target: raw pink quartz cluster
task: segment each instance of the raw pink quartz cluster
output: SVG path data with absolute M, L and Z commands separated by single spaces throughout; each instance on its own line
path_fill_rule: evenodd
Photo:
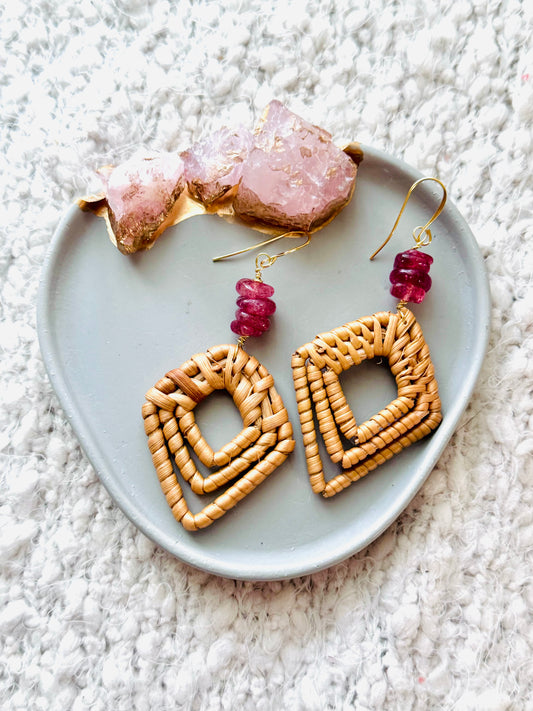
M 110 222 L 117 241 L 118 248 L 125 253 L 132 253 L 150 246 L 158 235 L 158 231 L 177 199 L 185 188 L 185 182 L 183 176 L 183 163 L 179 156 L 168 153 L 146 158 L 133 158 L 109 171 L 100 171 L 105 189 Z
M 357 165 L 346 153 L 334 145 L 328 132 L 305 121 L 276 101 L 272 101 L 268 106 L 258 127 L 253 135 L 242 126 L 234 130 L 222 128 L 181 154 L 167 153 L 145 158 L 135 158 L 109 170 L 101 171 L 110 224 L 120 250 L 126 254 L 149 248 L 161 233 L 177 216 L 173 206 L 183 192 L 199 203 L 216 211 L 216 201 L 222 197 L 233 200 L 232 207 L 236 216 L 256 226 L 269 225 L 286 230 L 314 231 L 328 222 L 349 202 L 355 185 Z
M 330 133 L 307 122 L 290 111 L 275 99 L 268 106 L 255 136 L 254 146 L 243 168 L 243 173 L 234 203 L 234 211 L 240 218 L 256 220 L 293 230 L 312 231 L 329 221 L 350 199 L 354 188 L 357 168 L 352 159 L 332 142 Z
M 223 128 L 215 132 L 210 136 L 200 141 L 181 154 L 184 164 L 184 175 L 190 194 L 207 206 L 221 197 L 240 182 L 242 174 L 243 166 L 253 145 L 253 138 L 251 132 L 241 126 L 234 130 Z

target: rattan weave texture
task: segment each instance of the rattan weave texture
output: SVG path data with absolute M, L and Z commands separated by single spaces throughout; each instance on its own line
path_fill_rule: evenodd
M 403 308 L 396 313 L 379 312 L 319 335 L 312 341 L 299 348 L 292 357 L 293 375 L 308 472 L 313 491 L 327 497 L 333 496 L 436 428 L 442 419 L 438 388 L 428 347 L 419 324 L 409 309 Z M 374 357 L 387 358 L 398 389 L 397 398 L 375 415 L 358 426 L 342 390 L 338 375 L 351 367 Z M 341 472 L 326 482 L 318 444 L 315 418 L 327 452 L 333 462 L 341 466 Z M 353 447 L 345 449 L 345 441 L 352 441 Z
M 191 531 L 206 527 L 222 516 L 267 478 L 287 457 L 295 445 L 287 411 L 280 396 L 275 389 L 273 377 L 258 360 L 236 345 L 220 345 L 192 357 L 179 368 L 170 371 L 149 390 L 142 411 L 149 447 L 162 489 L 175 517 L 186 529 Z M 216 390 L 225 390 L 230 394 L 242 417 L 243 429 L 238 435 L 216 452 L 207 443 L 195 421 L 194 407 Z M 233 481 L 235 482 L 197 514 L 190 511 L 174 469 L 171 456 L 185 481 L 196 494 L 212 493 Z M 204 478 L 191 455 L 190 448 L 206 468 L 220 467 Z

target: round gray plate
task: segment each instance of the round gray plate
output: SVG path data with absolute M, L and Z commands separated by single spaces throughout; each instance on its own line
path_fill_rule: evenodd
M 319 333 L 380 310 L 394 309 L 395 300 L 389 293 L 388 277 L 395 254 L 413 246 L 411 229 L 426 222 L 441 198 L 440 187 L 427 181 L 414 192 L 394 238 L 372 263 L 368 258 L 389 232 L 410 185 L 421 175 L 409 166 L 375 149 L 366 147 L 353 200 L 332 223 L 314 236 L 309 247 L 277 262 L 263 277 L 276 288 L 277 311 L 272 329 L 261 338 L 248 340 L 246 347 L 272 373 L 293 423 L 297 449 L 261 486 L 210 528 L 189 534 L 174 519 L 162 493 L 149 455 L 141 414 L 144 394 L 164 373 L 212 345 L 233 341 L 229 327 L 235 308 L 235 281 L 254 274 L 254 256 L 249 254 L 216 264 L 210 258 L 258 242 L 262 236 L 246 227 L 231 225 L 216 216 L 197 216 L 168 230 L 151 251 L 126 258 L 110 244 L 103 220 L 71 206 L 54 235 L 43 271 L 38 306 L 39 340 L 50 379 L 85 452 L 115 501 L 135 525 L 173 555 L 200 569 L 232 578 L 259 580 L 281 579 L 311 573 L 340 561 L 368 545 L 394 521 L 422 485 L 451 436 L 471 394 L 486 350 L 489 318 L 489 291 L 482 258 L 468 226 L 450 201 L 433 227 L 434 241 L 428 250 L 435 259 L 431 272 L 433 287 L 423 304 L 412 306 L 431 350 L 442 401 L 444 420 L 438 429 L 329 501 L 312 493 L 308 479 L 295 404 L 290 363 L 292 351 Z M 395 382 L 386 365 L 368 361 L 341 375 L 344 390 L 359 423 L 378 411 L 396 396 Z M 217 392 L 196 408 L 196 419 L 214 449 L 229 441 L 243 426 L 229 395 Z M 207 502 L 182 486 L 191 510 L 199 511 Z M 337 468 L 323 455 L 327 476 L 334 476 Z

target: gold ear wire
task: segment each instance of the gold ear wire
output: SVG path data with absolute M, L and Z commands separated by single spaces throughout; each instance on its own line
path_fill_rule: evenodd
M 261 254 L 257 257 L 269 258 L 261 266 L 264 268 L 272 265 L 276 260 L 278 258 L 294 252 L 306 246 L 310 243 L 311 237 L 309 233 L 302 231 L 290 231 L 240 250 L 213 258 L 212 261 L 216 262 L 245 253 L 252 250 L 257 249 L 283 238 L 291 238 L 306 237 L 306 242 L 298 246 L 282 252 L 276 255 L 270 256 L 264 253 Z M 256 259 L 256 268 L 259 264 Z
M 439 206 L 428 222 L 422 227 L 418 226 L 413 229 L 413 234 L 416 244 L 415 249 L 426 246 L 432 242 L 432 235 L 429 227 L 441 213 L 445 205 L 447 198 L 447 192 L 445 186 L 439 179 L 432 177 L 423 177 L 415 182 L 410 188 L 405 199 L 391 231 L 387 238 L 379 248 L 371 255 L 370 260 L 373 260 L 376 255 L 384 248 L 391 238 L 399 222 L 408 201 L 415 188 L 421 183 L 425 181 L 433 181 L 439 184 L 443 191 L 443 196 Z M 422 237 L 423 233 L 426 236 Z

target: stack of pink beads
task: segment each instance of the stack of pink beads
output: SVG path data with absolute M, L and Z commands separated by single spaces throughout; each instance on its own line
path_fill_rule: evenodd
M 390 275 L 390 281 L 392 285 L 390 292 L 394 296 L 406 302 L 421 303 L 431 287 L 432 281 L 429 275 L 429 270 L 433 260 L 431 256 L 422 252 L 418 249 L 410 249 L 396 255 L 393 270 Z
M 270 326 L 269 316 L 275 312 L 276 306 L 275 302 L 269 298 L 274 292 L 274 288 L 265 283 L 247 278 L 243 278 L 237 282 L 236 289 L 240 296 L 237 300 L 236 320 L 232 321 L 230 327 L 233 332 L 241 337 L 256 336 L 262 335 Z

